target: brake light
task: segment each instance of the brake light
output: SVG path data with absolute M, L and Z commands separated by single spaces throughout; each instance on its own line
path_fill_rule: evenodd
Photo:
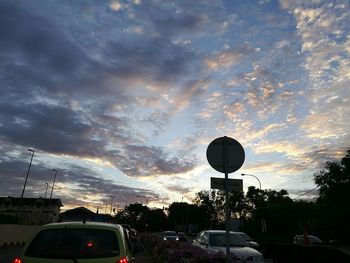
M 16 258 L 11 262 L 14 263 L 23 263 L 23 262 L 20 258 Z
M 128 259 L 125 257 L 121 258 L 118 262 L 119 263 L 129 263 Z

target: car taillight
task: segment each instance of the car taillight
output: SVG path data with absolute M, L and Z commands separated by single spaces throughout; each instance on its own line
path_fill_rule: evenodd
M 16 258 L 11 262 L 14 263 L 24 263 L 20 258 Z
M 121 258 L 118 262 L 119 263 L 129 263 L 129 260 L 125 257 Z

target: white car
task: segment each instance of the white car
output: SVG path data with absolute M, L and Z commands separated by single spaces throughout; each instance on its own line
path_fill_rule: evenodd
M 249 246 L 255 249 L 258 249 L 260 245 L 250 237 L 250 236 L 243 232 L 235 232 L 238 234 L 247 242 Z
M 230 248 L 230 252 L 236 262 L 257 263 L 263 263 L 264 261 L 263 255 L 258 251 L 250 247 L 248 243 L 238 234 L 234 232 L 230 232 L 229 237 Z M 226 254 L 226 230 L 204 230 L 198 234 L 196 238 L 193 242 L 193 245 L 207 251 L 207 253 L 211 254 L 220 252 Z

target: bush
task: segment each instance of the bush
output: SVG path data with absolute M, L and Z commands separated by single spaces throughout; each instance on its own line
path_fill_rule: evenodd
M 225 263 L 225 255 L 222 253 L 220 253 L 209 255 L 206 252 L 199 248 L 187 243 L 183 243 L 177 242 L 166 241 L 159 239 L 157 244 L 154 247 L 152 252 L 155 262 L 164 263 L 162 262 L 173 263 L 221 263 Z

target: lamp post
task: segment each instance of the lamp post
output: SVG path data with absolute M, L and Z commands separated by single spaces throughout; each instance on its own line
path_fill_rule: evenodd
M 152 201 L 152 197 L 150 197 L 138 195 L 135 197 L 140 198 L 145 198 L 146 204 L 146 206 L 151 199 Z M 154 199 L 158 199 L 158 196 L 155 196 Z
M 259 179 L 257 178 L 259 177 L 254 176 L 256 175 L 242 173 L 241 176 L 251 176 L 257 179 L 259 183 L 259 187 L 261 191 L 261 183 Z
M 50 201 L 52 197 L 52 196 L 55 183 L 57 172 L 57 170 L 55 169 L 53 169 L 51 170 L 55 172 L 54 177 L 53 183 L 50 195 Z
M 147 216 L 146 214 L 145 222 L 146 220 L 145 225 L 145 232 L 148 232 L 149 228 L 151 224 L 151 218 L 149 213 L 149 211 Z M 135 196 L 138 198 L 140 197 L 141 198 L 145 198 L 146 204 L 146 208 L 148 203 L 152 198 L 153 197 L 150 197 L 140 195 Z M 158 197 L 158 195 L 157 195 L 152 199 L 157 199 Z
M 27 172 L 24 185 L 23 188 L 21 196 L 21 202 L 22 200 L 24 195 L 25 189 L 27 182 L 28 177 L 30 170 L 31 166 L 35 151 L 33 149 L 29 149 L 27 150 L 32 152 L 31 158 Z
M 264 214 L 262 209 L 262 217 L 261 221 L 262 233 L 266 233 L 266 222 L 264 218 Z M 261 191 L 262 190 L 261 185 L 261 183 L 258 177 L 256 176 L 255 175 L 242 173 L 241 176 L 249 176 L 253 177 L 257 179 L 259 183 L 259 187 Z
M 20 199 L 19 204 L 17 208 L 16 217 L 17 220 L 18 218 L 18 214 L 21 207 L 22 206 L 23 198 L 26 186 L 29 174 L 31 166 L 35 151 L 32 149 L 28 149 L 28 151 L 32 152 L 31 158 L 30 161 L 27 172 L 23 188 Z
M 49 183 L 45 182 L 46 186 L 46 189 L 44 198 L 46 198 L 48 189 L 48 184 Z

